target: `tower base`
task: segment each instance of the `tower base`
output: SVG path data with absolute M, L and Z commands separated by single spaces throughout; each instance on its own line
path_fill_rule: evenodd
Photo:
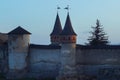
M 62 70 L 59 72 L 59 76 L 55 79 L 58 80 L 78 80 L 78 78 L 77 71 L 75 69 L 75 68 L 71 70 L 70 69 L 68 70 Z

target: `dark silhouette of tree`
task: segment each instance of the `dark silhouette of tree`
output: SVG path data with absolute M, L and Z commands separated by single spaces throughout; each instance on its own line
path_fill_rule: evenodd
M 109 43 L 108 40 L 108 36 L 106 36 L 106 34 L 103 29 L 101 24 L 100 23 L 100 22 L 97 18 L 96 25 L 95 27 L 92 27 L 93 31 L 89 32 L 93 35 L 89 37 L 88 41 L 89 41 L 88 45 L 96 46 L 103 45 L 107 45 Z

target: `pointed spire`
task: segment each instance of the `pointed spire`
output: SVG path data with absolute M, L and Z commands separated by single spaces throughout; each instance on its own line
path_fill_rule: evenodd
M 69 13 L 68 11 L 66 22 L 63 30 L 61 34 L 62 35 L 76 35 L 76 34 L 73 29 L 70 18 Z
M 58 35 L 62 32 L 62 28 L 60 20 L 58 13 L 57 14 L 55 24 L 54 23 L 54 28 L 51 34 L 50 35 L 50 36 L 54 35 Z
M 68 12 L 69 14 L 69 8 L 70 10 L 69 5 L 66 5 L 68 6 L 63 9 L 66 9 Z

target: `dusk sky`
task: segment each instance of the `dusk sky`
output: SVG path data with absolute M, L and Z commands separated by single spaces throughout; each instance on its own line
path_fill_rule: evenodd
M 18 26 L 20 26 L 32 33 L 31 38 L 31 43 L 42 44 L 50 44 L 50 36 L 49 36 L 53 29 L 55 21 L 57 10 L 57 5 L 58 5 L 62 8 L 59 10 L 59 14 L 62 25 L 63 28 L 64 26 L 67 14 L 67 12 L 64 8 L 68 5 L 70 6 L 70 10 L 69 11 L 72 24 L 73 27 L 78 36 L 77 37 L 77 43 L 79 44 L 83 44 L 87 42 L 88 36 L 90 36 L 91 26 L 95 26 L 96 20 L 97 19 L 99 19 L 104 28 L 104 30 L 107 34 L 109 36 L 109 40 L 111 43 L 112 44 L 120 44 L 120 0 L 0 0 L 0 32 L 5 33 L 7 33 L 12 30 Z

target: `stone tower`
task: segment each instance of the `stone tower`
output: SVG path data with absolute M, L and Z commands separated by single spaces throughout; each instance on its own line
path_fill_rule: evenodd
M 60 34 L 62 31 L 62 29 L 60 19 L 58 13 L 57 14 L 56 19 L 52 33 L 50 35 L 51 40 L 51 44 L 57 45 L 60 44 Z
M 25 70 L 27 66 L 27 60 L 29 45 L 29 41 L 30 35 L 31 33 L 25 30 L 19 26 L 17 28 L 8 33 L 8 60 L 9 74 L 10 77 L 17 77 L 19 73 L 19 77 L 22 76 L 23 76 L 21 72 L 25 72 Z
M 61 33 L 61 57 L 60 55 L 61 59 L 61 66 L 59 74 L 60 75 L 56 78 L 59 80 L 77 80 L 76 77 L 77 74 L 76 69 L 76 36 L 77 36 L 72 27 L 72 26 L 71 22 L 70 17 L 68 12 L 67 17 L 63 31 Z

